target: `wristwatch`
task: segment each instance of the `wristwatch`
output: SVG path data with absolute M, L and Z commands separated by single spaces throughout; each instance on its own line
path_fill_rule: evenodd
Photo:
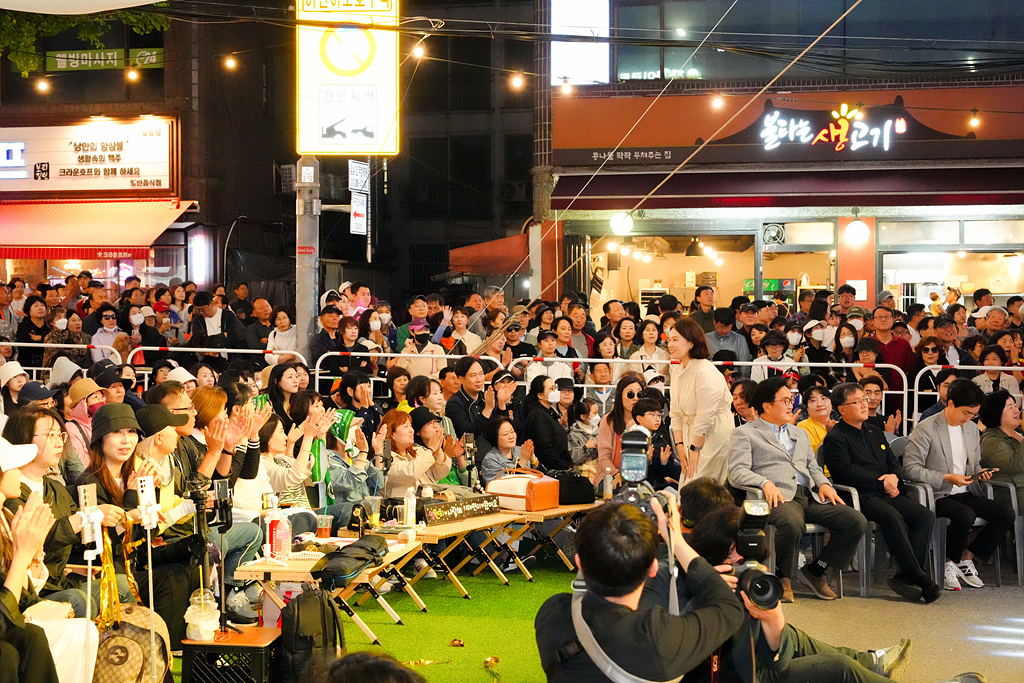
M 690 444 L 689 449 L 691 451 L 700 453 L 699 452 L 702 450 L 703 446 L 702 447 L 698 447 L 693 444 Z

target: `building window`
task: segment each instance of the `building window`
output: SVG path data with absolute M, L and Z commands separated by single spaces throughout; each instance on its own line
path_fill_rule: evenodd
M 463 136 L 450 138 L 451 213 L 453 219 L 465 219 L 480 220 L 489 219 L 493 212 L 493 190 L 491 166 L 491 138 L 487 134 L 478 136 Z
M 879 221 L 878 240 L 879 245 L 917 245 L 932 244 L 937 245 L 960 244 L 960 221 Z
M 418 112 L 456 110 L 491 110 L 491 39 L 431 37 L 423 43 L 424 50 L 433 59 L 421 59 L 412 72 L 407 106 L 410 110 Z
M 491 137 L 486 135 L 474 136 L 453 136 L 449 138 L 411 138 L 408 144 L 409 181 L 403 194 L 407 217 L 416 220 L 446 219 L 467 220 L 487 220 L 493 215 L 494 192 L 491 168 Z
M 448 188 L 448 138 L 411 138 L 409 142 L 409 148 L 407 156 L 409 166 L 408 185 L 402 194 L 408 217 L 414 219 L 433 219 L 446 218 L 449 213 Z
M 449 256 L 448 244 L 444 243 L 413 243 L 408 245 L 408 287 L 411 293 L 421 293 L 436 292 L 439 285 L 432 280 L 433 276 L 448 270 Z

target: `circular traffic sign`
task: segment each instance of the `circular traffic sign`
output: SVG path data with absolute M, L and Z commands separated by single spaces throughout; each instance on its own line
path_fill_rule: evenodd
M 342 26 L 324 31 L 320 44 L 320 53 L 325 66 L 334 73 L 343 77 L 354 77 L 366 71 L 371 65 L 375 55 L 375 41 L 371 31 L 354 26 Z

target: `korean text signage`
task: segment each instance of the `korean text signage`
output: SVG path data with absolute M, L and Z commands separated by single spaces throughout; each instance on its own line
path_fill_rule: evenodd
M 52 51 L 46 52 L 46 72 L 52 72 L 116 69 L 128 66 L 136 68 L 163 68 L 164 64 L 163 48 L 139 48 L 127 50 L 127 63 L 125 50 L 117 49 L 91 49 Z
M 777 110 L 763 116 L 760 136 L 764 141 L 764 150 L 771 151 L 786 143 L 832 146 L 836 153 L 851 153 L 867 147 L 889 151 L 895 138 L 907 132 L 907 122 L 905 117 L 888 118 L 882 115 L 867 121 L 864 113 L 843 103 L 838 109 L 831 112 L 832 120 L 823 125 L 801 117 L 789 117 Z
M 297 32 L 298 91 L 297 96 L 297 151 L 301 154 L 370 155 L 394 155 L 398 153 L 398 33 L 392 30 L 374 30 L 368 26 L 398 26 L 398 0 L 301 0 L 296 4 L 299 21 L 326 22 L 331 26 L 298 25 Z
M 16 127 L 0 128 L 0 194 L 7 192 L 122 192 L 126 195 L 154 190 L 172 192 L 172 119 L 153 117 L 129 121 L 97 120 L 77 125 L 38 127 Z

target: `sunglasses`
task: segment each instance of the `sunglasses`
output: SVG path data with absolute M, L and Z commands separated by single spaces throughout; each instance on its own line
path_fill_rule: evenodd
M 112 314 L 104 314 L 101 319 L 108 320 L 116 320 L 116 315 Z
M 507 330 L 510 331 L 516 332 L 521 331 L 522 328 L 520 324 L 516 323 L 515 323 L 508 326 Z
M 936 353 L 940 350 L 936 347 L 932 346 L 922 349 L 922 353 Z
M 625 392 L 625 397 L 632 400 L 636 398 L 637 396 L 637 392 L 633 390 L 632 390 Z

